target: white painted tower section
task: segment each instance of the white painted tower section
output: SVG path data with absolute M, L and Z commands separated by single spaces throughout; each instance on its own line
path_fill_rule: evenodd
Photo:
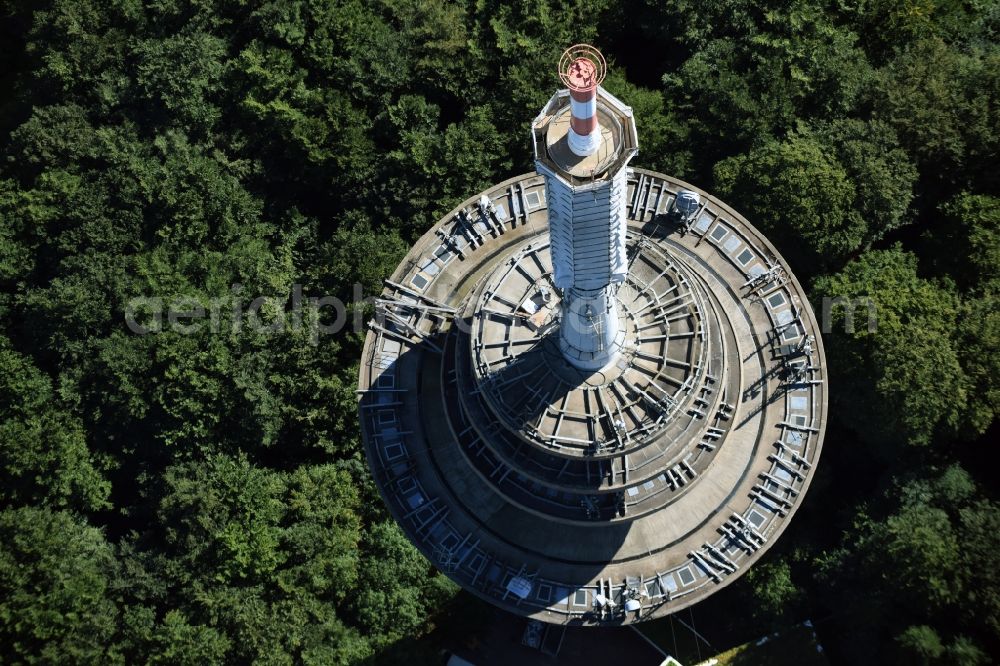
M 567 49 L 560 61 L 559 74 L 567 88 L 556 92 L 533 122 L 532 131 L 536 171 L 545 178 L 554 284 L 561 294 L 559 345 L 565 360 L 583 371 L 597 371 L 615 362 L 623 348 L 625 335 L 617 298 L 617 289 L 627 276 L 626 231 L 627 164 L 639 149 L 632 109 L 599 86 L 607 71 L 604 57 L 593 47 L 580 44 Z
M 582 369 L 597 370 L 614 361 L 621 349 L 622 337 L 616 298 L 617 285 L 624 281 L 627 271 L 625 210 L 627 185 L 625 166 L 606 180 L 575 186 L 549 172 L 547 165 L 537 164 L 536 169 L 545 176 L 548 206 L 554 283 L 563 294 L 560 346 L 564 355 L 573 365 Z

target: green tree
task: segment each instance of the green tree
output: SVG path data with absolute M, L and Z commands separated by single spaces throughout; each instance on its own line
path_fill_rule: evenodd
M 978 645 L 966 636 L 957 636 L 954 640 L 947 648 L 945 654 L 944 664 L 960 666 L 984 666 L 990 663 L 990 656 Z
M 994 643 L 1000 636 L 996 623 L 998 615 L 995 588 L 998 506 L 981 499 L 981 490 L 962 467 L 954 464 L 942 470 L 924 466 L 899 477 L 875 503 L 858 511 L 839 548 L 820 559 L 825 595 L 829 595 L 831 606 L 844 609 L 845 630 L 858 633 L 857 649 L 850 654 L 882 654 L 885 658 L 926 664 L 986 663 L 981 645 Z
M 900 146 L 895 133 L 888 125 L 877 121 L 865 122 L 854 119 L 840 119 L 829 122 L 816 123 L 813 134 L 830 148 L 855 188 L 854 207 L 865 221 L 868 228 L 861 247 L 866 248 L 880 240 L 887 234 L 906 223 L 915 184 L 918 176 L 916 168 L 906 153 Z
M 932 612 L 956 602 L 962 596 L 961 545 L 947 513 L 941 509 L 920 504 L 905 507 L 882 523 L 875 524 L 868 542 L 863 546 L 869 558 L 867 564 L 872 571 L 882 571 L 886 584 L 892 588 L 894 597 L 901 603 L 911 603 Z
M 932 666 L 980 666 L 989 663 L 989 658 L 978 646 L 965 636 L 957 636 L 951 644 L 946 646 L 935 629 L 927 625 L 915 625 L 908 628 L 896 638 L 899 648 L 899 655 L 908 663 Z
M 904 223 L 917 173 L 904 151 L 900 149 L 891 129 L 883 124 L 844 119 L 818 125 L 792 134 L 782 142 L 771 141 L 745 155 L 730 158 L 715 166 L 715 180 L 720 191 L 740 208 L 780 246 L 798 250 L 785 253 L 792 263 L 809 271 L 812 267 L 833 268 L 857 251 L 867 247 Z
M 840 9 L 847 15 L 860 36 L 867 52 L 873 60 L 880 63 L 894 54 L 899 48 L 921 40 L 939 38 L 946 43 L 955 44 L 975 38 L 982 27 L 981 21 L 988 9 L 989 3 L 971 3 L 958 0 L 872 0 L 851 6 L 840 5 Z
M 826 268 L 836 266 L 861 247 L 870 232 L 866 221 L 854 204 L 858 193 L 846 170 L 823 142 L 810 135 L 793 134 L 783 142 L 772 141 L 747 154 L 725 160 L 715 166 L 715 182 L 720 194 L 741 211 L 764 232 L 796 267 L 813 267 Z
M 987 431 L 1000 413 L 1000 333 L 1000 308 L 998 304 L 998 295 L 995 291 L 979 296 L 965 297 L 957 334 L 960 362 L 967 377 L 972 395 L 962 420 L 965 427 L 964 438 L 969 439 L 976 437 Z
M 958 296 L 948 284 L 918 277 L 916 256 L 897 248 L 867 252 L 836 274 L 816 279 L 812 291 L 817 300 L 829 298 L 832 332 L 824 338 L 831 370 L 831 382 L 840 387 L 835 398 L 837 409 L 852 416 L 849 423 L 865 441 L 905 443 L 926 447 L 939 429 L 954 432 L 959 426 L 968 403 L 969 380 L 961 365 L 955 332 L 960 308 Z M 874 308 L 874 327 L 863 321 L 869 301 Z M 849 324 L 847 317 L 851 308 L 855 310 Z
M 338 604 L 344 603 L 358 584 L 360 560 L 358 545 L 362 535 L 361 523 L 358 514 L 360 500 L 349 473 L 330 465 L 302 467 L 290 474 L 287 480 L 287 511 L 281 537 L 284 551 L 289 554 L 278 574 L 282 589 L 290 595 L 310 595 Z
M 670 32 L 685 45 L 697 45 L 690 57 L 677 69 L 663 76 L 667 102 L 687 127 L 689 141 L 700 148 L 693 153 L 697 173 L 706 180 L 717 160 L 756 148 L 772 138 L 784 136 L 805 119 L 833 119 L 852 111 L 872 72 L 863 52 L 855 46 L 856 35 L 831 22 L 825 10 L 802 3 L 779 7 L 757 2 L 722 2 L 700 3 L 674 2 L 666 10 L 672 25 L 678 26 Z
M 345 626 L 343 621 L 359 583 L 361 524 L 357 514 L 358 498 L 349 474 L 333 466 L 307 466 L 282 475 L 251 466 L 246 460 L 217 456 L 204 463 L 191 463 L 167 469 L 166 478 L 169 488 L 162 503 L 160 521 L 166 528 L 159 566 L 179 591 L 178 602 L 188 618 L 175 626 L 158 628 L 151 639 L 154 649 L 181 655 L 192 648 L 187 637 L 200 635 L 204 624 L 220 632 L 205 649 L 224 650 L 229 660 L 347 664 L 371 655 L 368 626 L 359 630 Z M 143 542 L 156 545 L 150 534 Z
M 213 628 L 201 625 L 191 625 L 180 611 L 170 610 L 166 614 L 154 638 L 155 647 L 153 647 L 149 659 L 150 663 L 164 664 L 218 663 L 224 660 L 226 654 L 230 648 L 230 641 Z
M 509 169 L 510 162 L 504 149 L 505 143 L 486 106 L 471 107 L 462 121 L 450 123 L 441 130 L 442 116 L 441 109 L 420 95 L 405 95 L 381 117 L 382 131 L 394 136 L 394 148 L 389 151 L 383 164 L 385 199 L 395 204 L 390 214 L 406 221 L 406 231 L 422 233 L 434 221 L 464 199 L 490 184 L 490 174 Z M 405 191 L 405 197 L 401 202 L 398 195 Z
M 991 165 L 995 162 L 1000 136 L 997 125 L 996 101 L 1000 92 L 1000 53 L 995 49 L 976 49 L 966 52 L 949 46 L 939 39 L 927 39 L 915 43 L 901 52 L 880 72 L 878 84 L 873 89 L 875 115 L 894 127 L 903 145 L 915 159 L 925 180 L 934 185 L 936 190 L 952 184 L 962 187 L 978 186 L 985 191 L 995 191 L 998 185 L 997 172 Z
M 938 634 L 932 627 L 925 625 L 915 625 L 907 628 L 897 639 L 902 653 L 909 663 L 929 665 L 936 663 L 944 653 L 944 647 Z
M 184 128 L 189 133 L 195 132 L 205 137 L 221 116 L 221 110 L 213 101 L 218 98 L 226 64 L 226 41 L 218 37 L 204 32 L 189 33 L 143 40 L 134 46 L 130 55 L 136 60 L 136 91 L 141 93 L 141 100 L 149 105 L 149 112 L 162 114 L 163 119 Z
M 167 488 L 160 505 L 159 519 L 165 530 L 164 535 L 168 550 L 177 554 L 179 583 L 187 585 L 196 580 L 225 582 L 258 582 L 271 575 L 286 557 L 280 547 L 280 521 L 285 510 L 280 496 L 284 489 L 281 479 L 273 473 L 253 466 L 245 457 L 233 458 L 217 454 L 204 464 L 190 463 L 169 468 L 164 476 Z
M 1000 289 L 1000 197 L 963 193 L 939 205 L 940 214 L 935 217 L 933 226 L 927 233 L 929 252 L 942 271 L 953 277 L 964 289 L 981 293 L 986 292 L 997 293 Z
M 66 513 L 31 507 L 0 511 L 0 639 L 6 656 L 25 663 L 43 663 L 66 662 L 89 664 L 121 663 L 121 657 L 116 646 L 116 628 L 119 612 L 110 594 L 117 569 L 113 550 L 99 530 L 89 526 Z
M 58 402 L 50 380 L 34 366 L 30 360 L 11 349 L 7 340 L 0 336 L 0 500 L 6 505 L 46 505 L 53 508 L 73 508 L 81 510 L 96 510 L 108 507 L 109 484 L 103 477 L 86 442 L 86 436 L 82 423 Z
M 969 627 L 980 626 L 995 640 L 1000 637 L 1000 556 L 997 548 L 1000 532 L 1000 505 L 992 501 L 978 499 L 959 510 L 959 519 L 963 545 L 962 551 L 963 565 L 968 576 L 972 579 L 966 589 L 966 599 L 962 609 L 962 616 Z
M 352 604 L 358 623 L 373 632 L 378 644 L 386 644 L 413 633 L 424 624 L 431 613 L 442 606 L 444 600 L 454 595 L 456 587 L 440 574 L 429 576 L 429 564 L 411 544 L 393 521 L 374 524 L 366 534 L 363 543 L 364 559 L 358 592 Z
M 801 610 L 804 593 L 793 581 L 791 568 L 785 559 L 777 559 L 757 564 L 746 573 L 746 582 L 750 591 L 745 595 L 757 625 L 763 628 L 769 627 L 776 630 L 796 621 Z

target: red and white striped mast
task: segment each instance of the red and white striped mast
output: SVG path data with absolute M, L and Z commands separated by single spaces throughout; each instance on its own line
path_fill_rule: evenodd
M 601 132 L 598 124 L 597 107 L 597 89 L 606 76 L 606 62 L 602 54 L 595 48 L 586 44 L 577 44 L 567 49 L 560 58 L 559 67 L 559 76 L 570 92 L 571 114 L 571 125 L 568 137 L 568 144 L 571 151 L 578 156 L 585 157 L 593 154 L 600 148 Z

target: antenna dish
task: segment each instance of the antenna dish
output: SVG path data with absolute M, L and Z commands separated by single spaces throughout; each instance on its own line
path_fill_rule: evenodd
M 561 81 L 571 90 L 578 92 L 589 92 L 595 90 L 605 78 L 607 71 L 606 61 L 598 49 L 588 44 L 577 44 L 566 49 L 560 59 L 558 68 Z

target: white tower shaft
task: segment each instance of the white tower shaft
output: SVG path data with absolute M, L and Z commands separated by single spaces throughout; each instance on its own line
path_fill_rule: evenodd
M 563 292 L 562 319 L 560 333 L 560 346 L 567 359 L 578 368 L 596 370 L 612 362 L 622 346 L 616 294 L 618 284 L 624 281 L 627 271 L 625 240 L 625 194 L 627 186 L 626 169 L 621 169 L 613 178 L 592 184 L 574 187 L 559 178 L 547 176 L 546 181 L 554 277 L 554 282 Z
M 631 109 L 599 86 L 606 73 L 606 64 L 599 51 L 588 45 L 575 45 L 564 53 L 559 65 L 560 77 L 567 88 L 556 93 L 532 124 L 536 171 L 545 177 L 553 268 L 553 281 L 562 294 L 559 348 L 568 362 L 584 371 L 598 370 L 614 362 L 623 347 L 625 335 L 617 299 L 617 288 L 627 275 L 626 236 L 627 163 L 638 151 L 638 141 Z

